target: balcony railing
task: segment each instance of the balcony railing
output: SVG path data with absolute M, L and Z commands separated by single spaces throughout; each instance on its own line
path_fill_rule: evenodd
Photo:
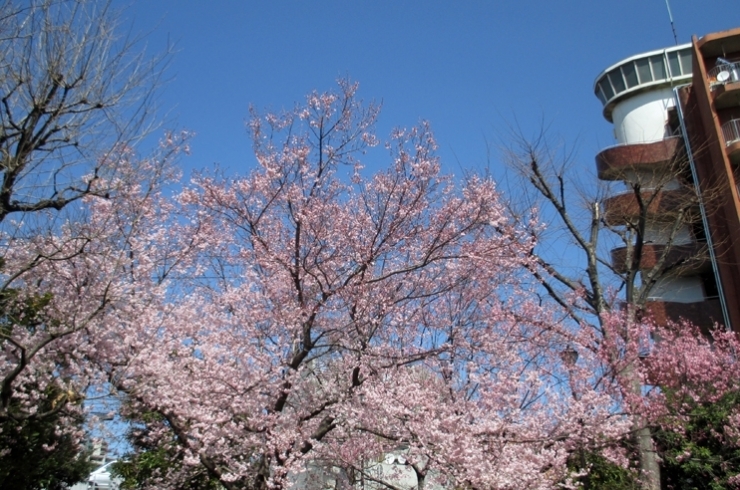
M 724 63 L 716 66 L 709 70 L 708 69 L 707 76 L 710 84 L 714 87 L 728 83 L 740 82 L 740 62 L 734 62 L 732 63 Z
M 729 146 L 735 143 L 740 141 L 740 119 L 733 119 L 721 125 L 722 131 L 726 146 Z
M 679 161 L 684 156 L 681 136 L 670 136 L 659 140 L 648 142 L 641 142 L 623 143 L 606 148 L 597 154 L 595 160 L 599 178 L 603 180 L 623 180 L 631 172 L 641 172 L 646 171 L 653 175 L 665 168 L 666 164 Z

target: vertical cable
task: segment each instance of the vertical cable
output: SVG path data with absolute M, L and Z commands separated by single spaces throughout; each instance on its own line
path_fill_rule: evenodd
M 712 235 L 709 225 L 704 205 L 692 151 L 685 124 L 684 117 L 679 95 L 679 89 L 689 85 L 684 85 L 673 88 L 675 104 L 682 134 L 684 141 L 696 192 L 697 193 L 703 227 L 704 227 L 710 259 L 715 279 L 717 285 L 719 298 L 726 330 L 731 328 L 725 297 L 713 244 Z

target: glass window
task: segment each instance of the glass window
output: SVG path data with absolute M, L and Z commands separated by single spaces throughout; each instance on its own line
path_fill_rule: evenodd
M 622 92 L 626 89 L 625 83 L 620 70 L 618 68 L 608 74 L 609 80 L 610 80 L 615 91 L 618 94 Z
M 599 84 L 607 100 L 610 100 L 614 95 L 614 93 L 608 80 L 609 79 L 603 78 Z
M 622 66 L 622 71 L 628 87 L 631 88 L 637 86 L 638 82 L 637 75 L 634 64 L 631 62 Z
M 679 62 L 678 53 L 676 51 L 667 53 L 669 63 L 670 73 L 672 77 L 681 76 L 681 70 Z
M 653 80 L 648 58 L 644 58 L 636 61 L 637 72 L 638 72 L 640 83 L 645 83 L 650 82 Z
M 665 67 L 664 59 L 662 55 L 659 55 L 650 57 L 650 62 L 652 70 L 654 76 L 654 80 L 662 80 L 667 78 Z
M 601 101 L 603 105 L 606 105 L 607 100 L 601 89 L 601 85 L 597 84 L 595 88 L 595 94 L 600 101 Z
M 685 50 L 681 50 L 679 54 L 682 67 L 682 73 L 685 75 L 691 74 L 693 70 L 692 65 L 692 52 L 689 48 Z

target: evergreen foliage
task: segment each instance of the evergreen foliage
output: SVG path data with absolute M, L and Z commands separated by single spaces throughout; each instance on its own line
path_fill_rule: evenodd
M 0 487 L 4 490 L 59 490 L 84 480 L 93 468 L 89 458 L 90 452 L 82 447 L 69 431 L 59 431 L 59 427 L 62 422 L 67 428 L 73 423 L 81 431 L 85 418 L 79 413 L 72 414 L 62 410 L 43 418 L 28 418 L 18 421 L 7 419 L 0 422 Z M 48 396 L 38 409 L 45 412 L 52 410 L 53 396 Z
M 719 490 L 733 487 L 732 480 L 740 474 L 740 441 L 730 421 L 733 416 L 737 418 L 740 401 L 740 392 L 735 391 L 727 394 L 714 403 L 694 403 L 690 414 L 681 425 L 672 430 L 663 430 L 656 433 L 656 440 L 662 448 L 664 488 L 674 490 Z

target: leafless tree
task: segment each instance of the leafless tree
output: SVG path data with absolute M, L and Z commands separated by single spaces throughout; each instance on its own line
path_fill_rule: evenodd
M 707 246 L 701 235 L 699 200 L 680 138 L 668 142 L 677 146 L 673 157 L 660 165 L 610 167 L 608 178 L 618 181 L 626 188 L 615 194 L 614 186 L 599 184 L 595 175 L 590 174 L 590 182 L 585 186 L 575 182 L 570 153 L 553 148 L 544 131 L 534 138 L 526 138 L 519 132 L 514 132 L 512 142 L 505 151 L 505 158 L 521 179 L 516 192 L 527 199 L 523 209 L 535 206 L 550 223 L 544 231 L 532 228 L 532 234 L 550 233 L 538 238 L 542 246 L 532 251 L 538 265 L 529 271 L 547 296 L 561 306 L 577 328 L 588 325 L 605 338 L 608 334 L 602 322 L 603 315 L 617 309 L 626 312 L 626 322 L 639 321 L 641 315 L 653 313 L 650 300 L 672 278 L 699 271 L 707 266 Z M 646 488 L 658 490 L 660 486 L 660 468 L 650 429 L 638 419 L 634 427 L 637 451 Z M 547 248 L 553 245 L 553 233 L 557 233 L 558 247 L 568 242 L 569 257 L 554 257 Z M 705 191 L 702 198 L 709 206 L 715 197 Z M 632 388 L 638 395 L 643 386 L 636 384 Z M 515 211 L 525 224 L 529 218 Z M 630 328 L 624 328 L 624 335 L 628 335 Z
M 0 159 L 0 223 L 11 213 L 63 208 L 68 204 L 88 194 L 107 195 L 112 189 L 99 185 L 102 179 L 116 176 L 115 161 L 107 156 L 112 152 L 125 151 L 151 129 L 153 100 L 167 56 L 148 57 L 138 38 L 122 32 L 109 0 L 0 0 Z

